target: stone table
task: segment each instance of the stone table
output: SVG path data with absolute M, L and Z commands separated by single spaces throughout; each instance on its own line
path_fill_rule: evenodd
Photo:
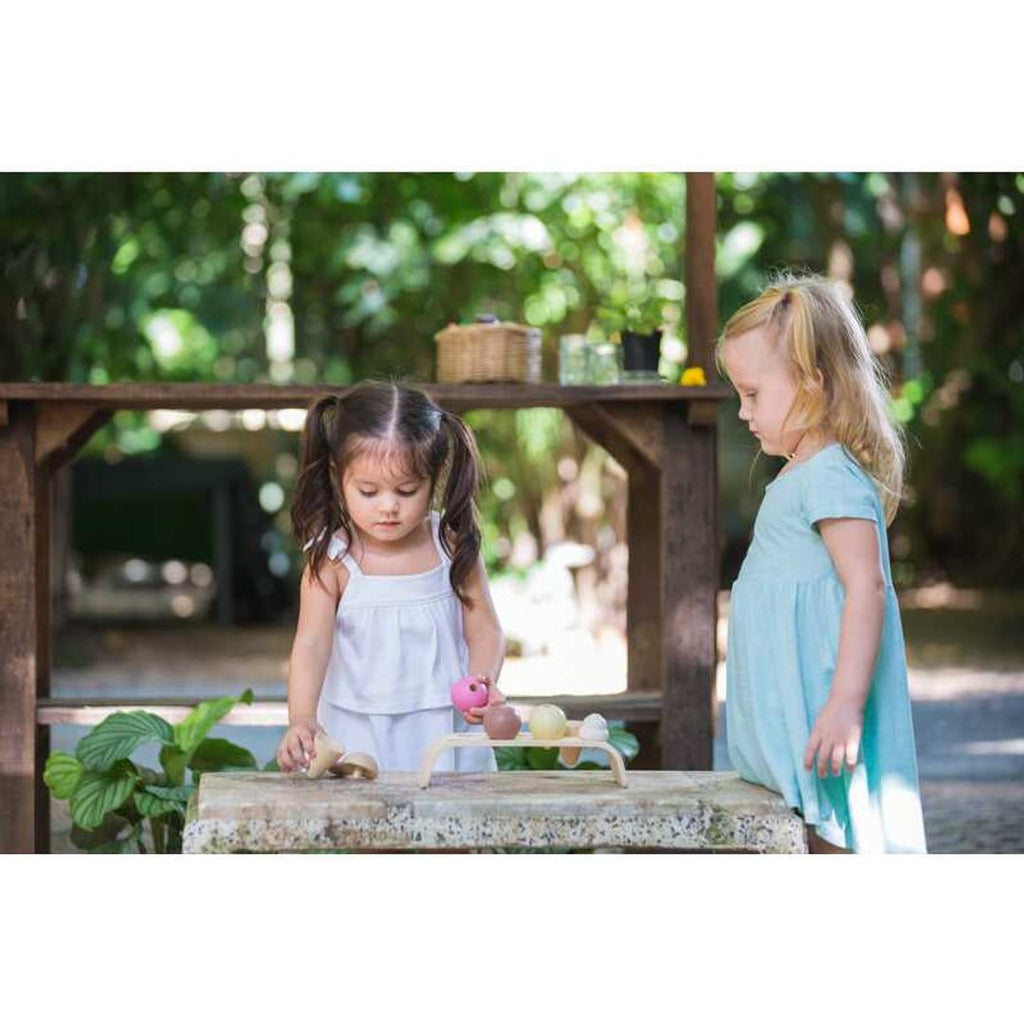
M 183 842 L 183 853 L 347 851 L 459 851 L 511 849 L 806 853 L 803 822 L 776 793 L 740 780 L 736 773 L 629 771 L 627 788 L 618 787 L 607 772 L 520 772 L 481 774 L 436 773 L 427 789 L 418 787 L 416 773 L 384 773 L 374 781 L 251 772 L 210 773 L 203 775 L 189 808 Z

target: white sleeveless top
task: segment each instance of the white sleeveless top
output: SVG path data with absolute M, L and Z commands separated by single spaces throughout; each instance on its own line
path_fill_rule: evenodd
M 450 582 L 451 561 L 443 551 L 439 537 L 440 513 L 430 512 L 431 530 L 440 561 L 435 568 L 421 573 L 402 575 L 364 575 L 339 534 L 332 537 L 328 547 L 328 558 L 342 560 L 350 575 L 337 609 L 334 640 L 320 699 L 348 710 L 366 714 L 395 714 L 451 705 L 451 685 L 468 672 L 468 649 L 464 638 L 463 607 Z

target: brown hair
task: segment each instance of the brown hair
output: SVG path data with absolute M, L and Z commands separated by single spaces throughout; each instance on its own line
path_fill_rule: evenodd
M 413 475 L 431 480 L 431 503 L 439 492 L 443 495 L 441 503 L 440 542 L 451 560 L 450 581 L 463 604 L 471 604 L 463 587 L 479 557 L 481 538 L 474 502 L 482 475 L 477 447 L 472 433 L 459 417 L 442 409 L 422 391 L 395 383 L 364 382 L 343 393 L 322 397 L 309 407 L 303 433 L 301 463 L 291 513 L 294 534 L 298 542 L 306 547 L 307 565 L 318 580 L 332 535 L 340 529 L 349 545 L 352 541 L 352 525 L 344 503 L 340 483 L 346 466 L 356 454 L 372 453 L 384 460 L 397 459 Z

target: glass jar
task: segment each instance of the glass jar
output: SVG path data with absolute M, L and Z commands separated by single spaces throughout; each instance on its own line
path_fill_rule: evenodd
M 591 348 L 588 344 L 585 336 L 581 334 L 562 335 L 559 344 L 559 382 L 563 385 L 581 385 L 587 383 L 589 379 L 589 367 L 591 352 Z
M 602 342 L 592 346 L 589 362 L 589 382 L 598 385 L 612 385 L 620 383 L 620 347 L 612 342 Z

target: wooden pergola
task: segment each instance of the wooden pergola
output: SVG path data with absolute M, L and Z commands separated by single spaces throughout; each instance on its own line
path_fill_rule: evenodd
M 565 387 L 553 384 L 419 385 L 448 409 L 559 407 L 621 463 L 628 473 L 628 540 L 630 563 L 627 605 L 628 684 L 625 696 L 587 699 L 588 710 L 601 705 L 608 716 L 658 723 L 663 770 L 711 769 L 714 703 L 716 601 L 718 575 L 716 424 L 718 404 L 731 390 L 716 382 L 712 344 L 718 330 L 714 268 L 715 188 L 712 174 L 688 174 L 686 232 L 687 329 L 691 344 L 690 365 L 702 365 L 710 383 L 703 387 L 627 385 Z M 102 386 L 0 383 L 0 530 L 5 550 L 0 572 L 0 852 L 46 851 L 49 844 L 49 793 L 42 781 L 51 725 L 62 722 L 92 723 L 113 709 L 51 699 L 50 509 L 53 476 L 117 410 L 286 408 L 306 405 L 336 387 L 133 383 Z M 282 721 L 282 705 L 265 702 L 241 709 L 230 723 Z M 145 707 L 174 715 L 187 703 L 171 694 L 157 700 L 117 703 L 117 707 Z

